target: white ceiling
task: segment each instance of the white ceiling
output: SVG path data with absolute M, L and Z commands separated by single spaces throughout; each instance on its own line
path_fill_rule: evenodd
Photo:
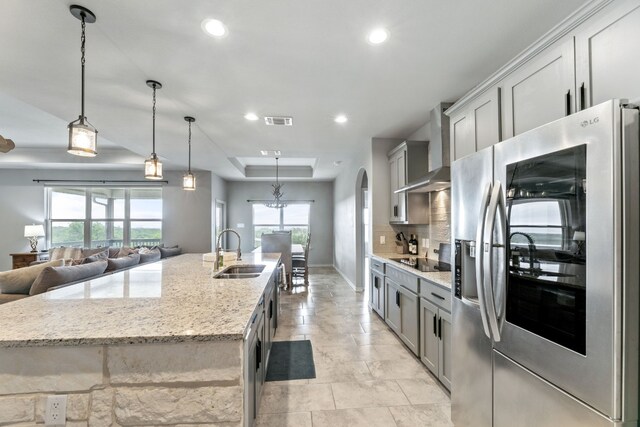
M 82 0 L 81 4 L 97 14 L 97 23 L 87 25 L 87 117 L 99 130 L 100 151 L 97 158 L 86 163 L 99 168 L 104 147 L 114 151 L 105 156 L 104 167 L 113 167 L 115 153 L 121 154 L 127 167 L 135 167 L 130 159 L 146 157 L 151 151 L 151 90 L 144 81 L 155 78 L 165 86 L 158 91 L 157 154 L 167 161 L 167 168 L 187 168 L 186 115 L 194 115 L 193 168 L 210 170 L 228 179 L 243 179 L 242 173 L 228 159 L 236 157 L 258 157 L 261 149 L 282 150 L 282 158 L 316 159 L 313 179 L 332 179 L 340 170 L 332 162 L 349 158 L 373 137 L 406 137 L 428 120 L 428 111 L 440 101 L 453 101 L 508 61 L 582 4 L 584 0 L 451 0 L 446 2 L 431 0 L 188 0 Z M 0 4 L 0 49 L 3 65 L 0 74 L 0 134 L 17 142 L 15 151 L 0 155 L 0 166 L 35 165 L 50 163 L 54 149 L 62 150 L 53 163 L 81 167 L 82 162 L 66 154 L 66 124 L 79 116 L 79 51 L 80 23 L 68 12 L 69 1 L 3 0 Z M 251 123 L 243 117 L 249 110 L 259 115 L 293 115 L 294 127 L 266 127 L 262 119 Z M 211 38 L 200 29 L 204 18 L 220 18 L 230 31 L 224 39 Z M 375 47 L 366 42 L 367 31 L 382 24 L 390 31 L 389 41 Z M 337 124 L 332 120 L 337 114 L 347 114 L 349 123 Z

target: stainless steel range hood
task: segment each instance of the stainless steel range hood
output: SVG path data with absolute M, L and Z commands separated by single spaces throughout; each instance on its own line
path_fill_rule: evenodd
M 443 112 L 453 104 L 449 103 L 439 103 L 430 113 L 431 139 L 429 143 L 429 171 L 419 178 L 409 183 L 405 186 L 395 191 L 395 193 L 407 193 L 439 191 L 450 187 L 450 152 L 449 129 L 449 118 Z

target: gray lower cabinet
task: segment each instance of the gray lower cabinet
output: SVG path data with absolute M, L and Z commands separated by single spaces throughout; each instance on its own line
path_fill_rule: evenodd
M 400 337 L 416 356 L 419 356 L 419 300 L 417 294 L 414 293 L 401 286 L 398 289 L 399 293 L 400 309 L 401 318 L 400 327 Z
M 436 375 L 441 382 L 447 389 L 451 390 L 451 317 L 450 312 L 436 305 L 424 298 L 420 298 L 420 328 L 421 332 L 420 347 L 420 359 L 434 375 Z
M 401 319 L 400 296 L 400 292 L 399 290 L 400 286 L 387 278 L 385 278 L 384 286 L 385 288 L 385 321 L 398 336 L 401 330 Z
M 369 306 L 384 319 L 385 317 L 385 290 L 384 281 L 385 263 L 377 259 L 372 257 L 370 261 L 369 299 Z
M 246 403 L 245 412 L 246 426 L 254 426 L 260 404 L 260 399 L 263 385 L 265 381 L 271 348 L 277 325 L 278 297 L 278 289 L 276 277 L 274 273 L 262 297 L 260 302 L 253 315 L 245 336 L 244 345 L 245 360 L 244 369 L 244 380 L 245 386 L 244 395 Z
M 385 280 L 385 321 L 411 350 L 415 355 L 419 355 L 419 330 L 418 295 L 396 283 L 388 277 Z

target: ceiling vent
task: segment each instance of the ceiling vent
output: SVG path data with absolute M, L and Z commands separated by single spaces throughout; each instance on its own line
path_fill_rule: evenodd
M 272 116 L 266 116 L 264 117 L 265 121 L 265 124 L 269 126 L 292 126 L 292 117 Z

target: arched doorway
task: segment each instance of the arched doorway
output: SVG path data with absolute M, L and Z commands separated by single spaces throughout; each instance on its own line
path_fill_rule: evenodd
M 368 278 L 369 260 L 368 255 L 370 251 L 369 246 L 369 206 L 368 177 L 365 169 L 361 168 L 358 173 L 356 181 L 356 213 L 355 211 L 356 225 L 356 291 L 361 292 L 367 289 Z

